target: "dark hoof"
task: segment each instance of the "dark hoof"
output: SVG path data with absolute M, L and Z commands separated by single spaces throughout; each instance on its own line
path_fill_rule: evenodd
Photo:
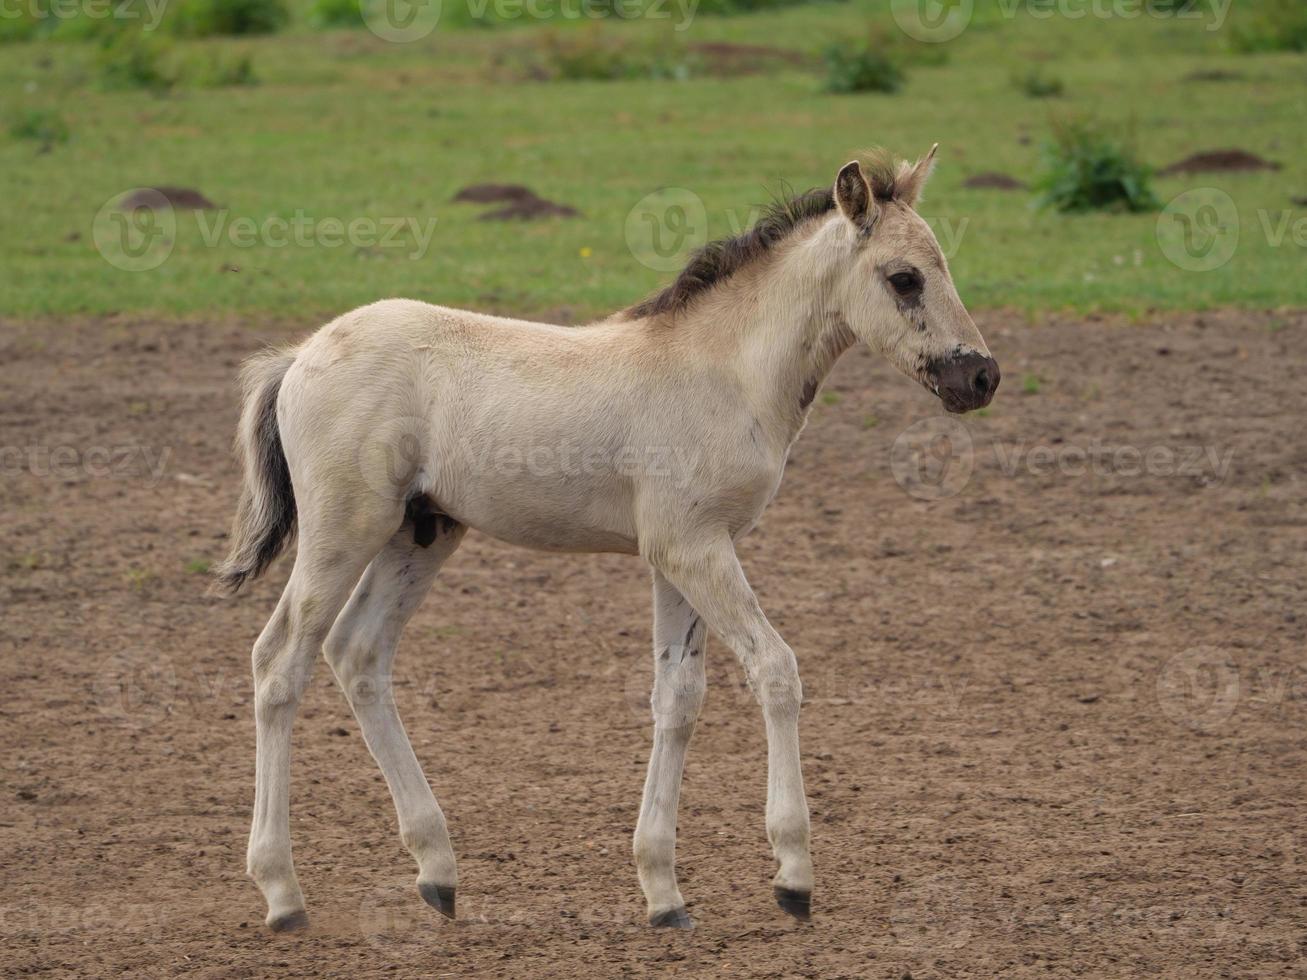
M 650 916 L 649 922 L 652 927 L 659 928 L 694 929 L 694 924 L 687 911 L 684 907 L 678 907 Z
M 272 920 L 268 924 L 269 929 L 276 933 L 292 932 L 307 929 L 309 922 L 306 911 L 299 910 L 284 914 Z
M 418 889 L 423 900 L 429 905 L 438 910 L 441 914 L 450 919 L 455 919 L 455 888 L 419 882 Z
M 811 893 L 785 888 L 775 887 L 774 894 L 781 909 L 797 919 L 803 921 L 808 921 L 811 917 Z

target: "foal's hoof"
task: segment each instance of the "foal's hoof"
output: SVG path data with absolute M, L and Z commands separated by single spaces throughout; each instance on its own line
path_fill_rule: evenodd
M 284 913 L 268 921 L 267 925 L 272 932 L 279 933 L 298 931 L 307 929 L 309 922 L 306 911 L 301 910 Z
M 419 883 L 418 888 L 420 895 L 426 903 L 436 909 L 444 916 L 452 920 L 455 919 L 455 888 L 426 883 Z
M 649 924 L 654 928 L 694 929 L 694 924 L 686 909 L 682 906 L 649 916 Z
M 811 893 L 780 887 L 775 887 L 774 893 L 779 906 L 785 912 L 801 921 L 808 921 L 811 917 Z

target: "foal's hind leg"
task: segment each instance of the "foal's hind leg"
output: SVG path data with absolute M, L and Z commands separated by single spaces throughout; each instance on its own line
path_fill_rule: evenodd
M 445 819 L 416 758 L 394 702 L 390 671 L 403 628 L 429 589 L 442 563 L 455 551 L 466 528 L 442 518 L 434 521 L 435 537 L 425 548 L 416 543 L 413 524 L 405 524 L 371 563 L 327 638 L 324 652 L 359 723 L 365 741 L 387 781 L 398 816 L 401 838 L 419 865 L 418 888 L 424 900 L 452 919 L 455 911 L 456 864 Z
M 372 507 L 345 504 L 342 496 L 325 508 L 320 500 L 306 501 L 300 512 L 300 540 L 294 568 L 277 607 L 252 650 L 256 728 L 256 779 L 254 813 L 247 855 L 248 872 L 262 892 L 268 905 L 267 924 L 275 931 L 298 928 L 307 923 L 303 898 L 293 867 L 289 822 L 289 784 L 291 735 L 295 713 L 322 644 L 364 568 L 402 519 L 402 507 L 391 511 L 374 497 L 367 501 Z
M 641 808 L 634 839 L 634 854 L 652 925 L 685 928 L 692 927 L 675 878 L 675 852 L 677 813 L 685 756 L 701 709 L 706 685 L 704 659 L 706 641 L 704 624 L 692 606 L 657 570 L 653 575 L 655 677 L 652 700 L 655 731 Z

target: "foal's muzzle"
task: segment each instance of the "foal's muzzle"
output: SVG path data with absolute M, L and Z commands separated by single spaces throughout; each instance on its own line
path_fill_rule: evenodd
M 927 376 L 948 412 L 960 413 L 984 407 L 989 404 L 1000 381 L 1000 372 L 997 362 L 992 358 L 973 351 L 935 361 L 927 368 Z

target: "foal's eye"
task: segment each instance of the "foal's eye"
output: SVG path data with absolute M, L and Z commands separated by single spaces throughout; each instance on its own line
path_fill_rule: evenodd
M 922 285 L 920 277 L 916 272 L 900 272 L 889 276 L 888 280 L 897 293 L 904 296 L 909 295 L 920 290 Z

